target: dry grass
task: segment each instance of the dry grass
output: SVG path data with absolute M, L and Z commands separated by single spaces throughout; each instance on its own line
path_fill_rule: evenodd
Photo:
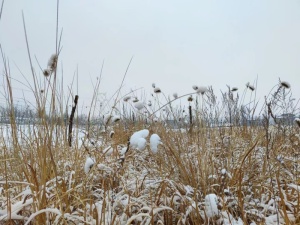
M 135 109 L 134 104 L 137 94 L 131 93 L 134 98 L 122 103 L 121 90 L 128 68 L 118 90 L 111 100 L 109 119 L 113 114 L 119 114 L 121 120 L 115 123 L 108 120 L 101 124 L 93 124 L 97 102 L 97 98 L 101 79 L 96 81 L 89 114 L 83 126 L 74 120 L 72 130 L 72 144 L 69 143 L 68 126 L 63 120 L 68 104 L 75 95 L 69 89 L 66 103 L 63 98 L 64 94 L 63 87 L 57 80 L 57 67 L 60 49 L 60 42 L 57 31 L 55 54 L 50 58 L 47 69 L 41 69 L 41 74 L 45 75 L 41 86 L 31 61 L 28 41 L 26 36 L 28 54 L 32 71 L 33 84 L 28 83 L 36 99 L 35 112 L 36 119 L 34 124 L 18 126 L 16 115 L 9 65 L 1 49 L 4 67 L 5 93 L 10 123 L 0 126 L 0 224 L 122 224 L 252 224 L 300 224 L 299 127 L 282 124 L 275 119 L 280 113 L 291 112 L 297 108 L 292 102 L 288 83 L 280 82 L 268 96 L 259 114 L 263 119 L 261 126 L 244 126 L 240 121 L 253 119 L 258 110 L 255 97 L 246 105 L 244 101 L 247 91 L 254 91 L 255 87 L 248 84 L 241 99 L 233 92 L 237 89 L 228 87 L 228 91 L 222 94 L 222 100 L 218 102 L 212 88 L 201 88 L 201 92 L 189 93 L 170 101 L 159 88 L 155 87 L 154 91 L 156 95 L 151 105 L 144 107 L 148 111 L 142 113 Z M 124 156 L 118 152 L 127 146 L 132 133 L 145 128 L 159 135 L 163 143 L 155 155 L 149 148 L 149 144 L 143 152 L 130 147 Z M 171 103 L 181 98 L 189 99 L 189 112 L 183 112 L 182 108 L 173 107 Z M 164 124 L 164 119 L 175 118 L 178 124 L 188 121 L 181 129 L 172 129 Z M 217 196 L 215 216 L 209 214 L 211 206 L 205 199 L 210 193 Z M 91 157 L 94 162 L 88 173 L 83 172 L 87 157 Z M 211 121 L 216 124 L 221 119 L 231 126 L 212 126 Z M 277 124 L 270 125 L 272 117 Z M 24 30 L 26 35 L 25 19 Z
M 268 129 L 273 130 L 270 140 L 266 140 L 266 127 L 248 127 L 242 126 L 230 128 L 223 127 L 215 128 L 194 128 L 193 131 L 171 129 L 160 123 L 138 124 L 125 128 L 121 121 L 108 129 L 115 132 L 113 137 L 109 138 L 109 131 L 97 135 L 100 145 L 90 145 L 86 139 L 84 145 L 75 145 L 69 148 L 65 131 L 67 128 L 62 125 L 42 123 L 34 126 L 23 127 L 14 126 L 13 116 L 9 136 L 5 135 L 6 129 L 1 129 L 5 138 L 1 138 L 1 181 L 0 185 L 1 201 L 0 220 L 2 224 L 210 224 L 236 224 L 241 221 L 245 224 L 299 224 L 299 165 L 299 127 L 291 128 L 285 135 L 274 127 Z M 118 149 L 127 145 L 127 141 L 133 132 L 146 127 L 150 132 L 159 134 L 163 142 L 158 153 L 154 154 L 148 149 L 141 151 L 129 148 L 124 160 L 120 160 Z M 213 193 L 218 196 L 219 215 L 212 218 L 206 217 L 205 195 Z M 83 169 L 87 153 L 96 161 L 89 173 L 85 174 Z M 102 153 L 108 146 L 112 146 L 113 152 Z M 271 150 L 267 153 L 267 144 Z

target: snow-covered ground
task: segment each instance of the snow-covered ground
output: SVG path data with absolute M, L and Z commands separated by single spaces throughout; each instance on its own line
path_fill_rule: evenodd
M 163 129 L 163 126 L 131 131 L 110 130 L 102 134 L 101 138 L 85 139 L 86 132 L 82 130 L 74 130 L 74 135 L 81 144 L 66 148 L 62 142 L 58 145 L 60 149 L 54 148 L 57 141 L 53 140 L 53 152 L 57 169 L 57 176 L 50 171 L 45 177 L 41 172 L 43 165 L 24 154 L 29 147 L 33 148 L 31 154 L 37 154 L 36 133 L 44 130 L 37 127 L 23 125 L 18 127 L 17 137 L 24 149 L 20 157 L 27 157 L 31 160 L 23 163 L 26 177 L 12 161 L 8 152 L 3 150 L 5 146 L 13 147 L 11 128 L 7 126 L 1 126 L 0 138 L 1 142 L 0 206 L 0 224 L 10 219 L 28 224 L 32 221 L 38 222 L 38 215 L 45 215 L 45 220 L 52 224 L 63 224 L 63 220 L 75 224 L 222 224 L 226 225 L 257 224 L 296 224 L 299 219 L 300 172 L 298 167 L 299 159 L 297 151 L 300 139 L 297 133 L 291 134 L 284 139 L 273 130 L 272 146 L 268 152 L 262 130 L 248 130 L 238 129 L 232 133 L 229 129 L 224 129 L 225 134 L 217 130 L 198 131 L 192 138 L 189 133 L 178 130 Z M 43 207 L 39 208 L 39 203 L 44 202 Z M 51 169 L 49 158 L 47 168 Z M 6 170 L 2 162 L 6 162 Z M 38 137 L 45 135 L 40 132 Z M 45 184 L 41 181 L 46 177 Z M 28 175 L 36 177 L 31 179 Z M 130 143 L 126 143 L 129 137 Z M 22 165 L 21 161 L 16 162 Z

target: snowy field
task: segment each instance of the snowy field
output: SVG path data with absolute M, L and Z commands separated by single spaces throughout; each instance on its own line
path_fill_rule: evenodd
M 70 148 L 62 139 L 55 140 L 67 132 L 61 128 L 52 131 L 55 138 L 50 139 L 45 127 L 19 126 L 17 132 L 19 147 L 17 153 L 11 127 L 1 126 L 1 137 L 0 224 L 4 224 L 10 218 L 17 224 L 29 224 L 40 221 L 48 221 L 48 224 L 226 224 L 299 224 L 300 207 L 299 202 L 300 191 L 299 156 L 299 128 L 294 128 L 284 135 L 274 128 L 269 146 L 267 148 L 263 128 L 238 127 L 233 130 L 222 128 L 197 130 L 192 133 L 184 131 L 167 129 L 163 126 L 157 124 L 143 129 L 133 128 L 127 131 L 121 130 L 120 126 L 112 127 L 105 133 L 101 133 L 98 138 L 86 138 L 85 133 L 79 129 L 77 142 Z M 130 144 L 126 141 L 130 138 Z

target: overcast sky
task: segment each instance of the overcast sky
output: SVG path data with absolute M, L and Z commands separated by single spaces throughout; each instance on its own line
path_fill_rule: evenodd
M 143 88 L 147 93 L 152 91 L 151 85 L 154 81 L 168 96 L 177 91 L 179 95 L 192 91 L 192 85 L 212 85 L 217 93 L 221 90 L 226 90 L 226 85 L 238 87 L 241 94 L 248 81 L 253 83 L 258 75 L 258 96 L 262 98 L 277 83 L 279 78 L 290 83 L 295 97 L 300 98 L 300 1 L 282 1 L 272 0 L 268 1 L 256 0 L 247 1 L 231 0 L 222 1 L 136 0 L 108 1 L 94 0 L 61 0 L 59 10 L 59 29 L 63 29 L 62 44 L 63 48 L 59 60 L 63 66 L 65 87 L 70 84 L 77 67 L 79 72 L 79 96 L 81 101 L 88 102 L 92 96 L 92 86 L 100 72 L 104 60 L 103 79 L 101 85 L 101 92 L 111 94 L 119 87 L 129 61 L 133 57 L 125 82 L 124 93 L 132 88 Z M 30 81 L 31 77 L 22 21 L 22 9 L 24 13 L 31 54 L 37 58 L 42 67 L 46 67 L 49 58 L 55 51 L 56 7 L 56 1 L 51 0 L 5 0 L 2 17 L 0 24 L 0 40 L 5 56 L 9 59 L 12 77 L 25 82 L 17 68 L 18 67 Z M 19 89 L 29 89 L 14 81 L 15 94 L 20 95 Z M 38 65 L 34 59 L 35 70 L 42 77 Z M 1 74 L 3 70 L 3 63 L 1 62 Z

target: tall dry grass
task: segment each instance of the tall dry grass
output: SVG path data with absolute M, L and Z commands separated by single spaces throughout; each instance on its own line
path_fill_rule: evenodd
M 5 98 L 10 120 L 9 124 L 1 125 L 0 144 L 0 224 L 173 224 L 300 224 L 299 131 L 297 124 L 285 124 L 277 115 L 288 113 L 299 113 L 298 106 L 293 103 L 290 89 L 280 81 L 267 96 L 259 112 L 254 86 L 248 84 L 241 97 L 236 93 L 234 88 L 228 87 L 219 100 L 211 87 L 197 94 L 197 90 L 171 100 L 162 90 L 155 87 L 153 97 L 150 103 L 137 110 L 134 103 L 135 99 L 148 102 L 138 95 L 138 90 L 128 93 L 133 99 L 123 101 L 121 90 L 128 68 L 118 90 L 106 106 L 109 110 L 109 116 L 97 113 L 98 95 L 101 79 L 97 79 L 93 92 L 90 110 L 84 123 L 79 123 L 76 117 L 78 112 L 74 104 L 73 116 L 69 115 L 69 121 L 64 120 L 68 112 L 68 105 L 74 101 L 77 93 L 63 89 L 63 82 L 59 82 L 57 68 L 60 50 L 60 40 L 57 32 L 55 53 L 51 56 L 47 68 L 41 70 L 40 75 L 35 72 L 31 57 L 24 19 L 24 26 L 29 62 L 32 73 L 32 83 L 28 82 L 36 101 L 34 123 L 20 126 L 15 115 L 15 107 L 9 63 L 1 47 L 1 53 L 4 66 Z M 142 128 L 159 135 L 163 143 L 155 155 L 148 147 L 143 151 L 133 149 L 128 141 L 132 134 Z M 208 215 L 210 205 L 204 199 L 209 194 L 216 194 L 217 215 L 213 216 Z M 87 174 L 84 169 L 88 156 L 93 162 L 93 166 L 89 165 Z M 176 106 L 177 99 L 186 99 L 186 106 Z M 165 123 L 167 119 L 173 119 L 175 128 Z M 251 94 L 250 102 L 245 102 L 245 94 Z M 44 75 L 42 86 L 38 81 Z M 124 149 L 128 149 L 125 154 L 120 154 Z M 255 115 L 259 116 L 260 120 L 255 120 Z

